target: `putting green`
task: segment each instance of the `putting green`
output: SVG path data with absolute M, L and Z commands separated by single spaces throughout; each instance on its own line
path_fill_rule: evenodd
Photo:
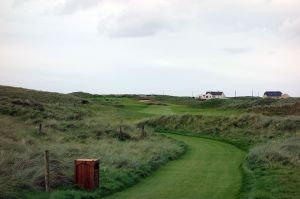
M 229 144 L 208 139 L 193 137 L 178 135 L 174 135 L 166 134 L 170 137 L 184 142 L 188 145 L 188 149 L 185 155 L 178 159 L 170 162 L 136 185 L 121 192 L 106 197 L 106 199 L 180 199 L 230 199 L 237 198 L 242 182 L 242 175 L 240 170 L 240 166 L 243 160 L 244 152 Z

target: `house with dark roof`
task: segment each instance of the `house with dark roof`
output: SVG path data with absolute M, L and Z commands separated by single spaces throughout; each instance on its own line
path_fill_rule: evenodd
M 263 96 L 265 98 L 286 98 L 289 96 L 286 94 L 284 94 L 280 91 L 266 91 Z
M 206 94 L 200 96 L 200 99 L 208 100 L 209 99 L 221 99 L 225 98 L 225 96 L 224 92 L 220 91 L 207 91 Z

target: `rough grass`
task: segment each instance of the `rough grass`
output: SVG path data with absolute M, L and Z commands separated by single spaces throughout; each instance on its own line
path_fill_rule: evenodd
M 299 189 L 300 185 L 300 136 L 284 140 L 268 142 L 268 143 L 257 146 L 251 149 L 246 159 L 246 168 L 248 171 L 248 175 L 251 175 L 246 184 L 245 189 L 249 188 L 251 190 L 244 193 L 244 198 L 253 198 L 276 199 L 296 199 L 300 197 L 300 193 Z
M 203 135 L 226 139 L 231 142 L 236 144 L 245 149 L 247 149 L 254 144 L 267 141 L 274 138 L 283 138 L 295 135 L 300 132 L 300 118 L 291 116 L 289 117 L 273 117 L 251 114 L 244 114 L 237 116 L 214 116 L 192 115 L 183 115 L 161 116 L 152 118 L 144 121 L 139 125 L 147 125 L 154 128 L 163 130 L 189 132 L 198 135 Z
M 0 184 L 0 198 L 22 198 L 22 192 L 16 190 L 21 189 L 36 191 L 43 190 L 44 183 L 43 174 L 43 151 L 46 149 L 50 150 L 51 180 L 52 187 L 55 188 L 62 186 L 72 186 L 73 182 L 73 163 L 74 159 L 87 157 L 92 158 L 100 158 L 101 162 L 101 179 L 102 185 L 100 190 L 94 195 L 105 195 L 124 188 L 136 183 L 141 177 L 149 175 L 153 171 L 166 162 L 177 157 L 184 152 L 184 145 L 169 139 L 163 138 L 158 135 L 149 132 L 146 138 L 139 137 L 139 133 L 132 129 L 127 133 L 131 136 L 125 141 L 120 141 L 115 137 L 113 133 L 99 136 L 91 133 L 87 135 L 83 134 L 67 135 L 60 131 L 46 131 L 41 135 L 37 135 L 37 129 L 33 128 L 30 124 L 26 125 L 19 121 L 7 116 L 0 116 L 1 129 L 0 150 L 0 169 L 1 173 Z
M 292 103 L 280 105 L 271 105 L 259 107 L 253 107 L 249 109 L 250 111 L 258 113 L 262 113 L 262 114 L 271 116 L 272 115 L 298 115 L 299 117 L 300 113 L 300 102 L 294 102 L 296 103 Z
M 146 114 L 136 113 L 136 109 L 140 109 L 139 104 L 135 107 L 131 97 L 110 97 L 106 100 L 84 98 L 80 96 L 34 91 L 24 89 L 7 87 L 0 87 L 0 174 L 0 198 L 70 198 L 76 193 L 76 198 L 97 198 L 123 189 L 134 184 L 168 161 L 177 157 L 185 151 L 185 144 L 157 135 L 146 129 L 147 135 L 142 137 L 140 131 L 130 122 Z M 87 193 L 77 189 L 73 186 L 74 162 L 78 158 L 99 158 L 101 162 L 101 188 L 91 193 Z M 51 186 L 55 191 L 50 194 L 42 193 L 44 185 L 43 170 L 43 152 L 46 148 L 50 151 L 50 166 Z M 39 124 L 42 124 L 42 132 L 39 131 Z M 118 131 L 121 125 L 123 134 Z
M 271 141 L 265 144 L 259 145 L 251 149 L 247 157 L 247 162 L 249 166 L 249 168 L 254 168 L 259 166 L 262 167 L 270 167 L 290 165 L 293 166 L 300 166 L 300 137 L 293 137 L 285 140 L 275 141 Z

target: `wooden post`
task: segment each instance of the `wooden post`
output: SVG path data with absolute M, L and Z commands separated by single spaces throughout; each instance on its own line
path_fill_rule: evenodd
M 43 133 L 42 132 L 42 123 L 40 123 L 39 126 L 39 134 Z
M 120 121 L 119 134 L 119 140 L 123 141 L 124 139 L 124 137 L 122 128 L 123 124 L 123 120 Z
M 44 155 L 45 172 L 45 191 L 48 192 L 50 191 L 50 183 L 49 176 L 50 178 L 49 171 L 49 151 L 47 150 L 45 150 Z
M 143 124 L 141 128 L 142 132 L 142 137 L 146 137 L 145 128 Z
M 122 140 L 123 140 L 123 136 L 122 127 L 120 124 L 119 133 L 119 139 Z

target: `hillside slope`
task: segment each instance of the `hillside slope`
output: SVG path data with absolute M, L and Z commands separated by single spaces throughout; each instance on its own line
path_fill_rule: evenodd
M 146 129 L 147 136 L 142 136 L 140 130 L 126 120 L 133 115 L 127 116 L 126 110 L 121 110 L 112 103 L 106 104 L 72 95 L 37 91 L 25 89 L 0 86 L 0 174 L 0 198 L 11 199 L 28 197 L 29 198 L 46 198 L 53 197 L 62 198 L 74 192 L 73 176 L 74 172 L 73 163 L 76 158 L 101 158 L 101 188 L 92 193 L 87 193 L 80 190 L 75 194 L 79 197 L 88 197 L 98 198 L 135 184 L 143 177 L 148 175 L 165 163 L 180 156 L 185 150 L 184 144 L 155 134 Z M 46 149 L 50 151 L 50 164 L 51 186 L 55 191 L 49 194 L 39 193 L 44 189 L 43 164 L 43 154 Z M 67 191 L 60 193 L 60 189 L 64 189 L 68 187 Z M 123 128 L 120 134 L 119 128 Z

